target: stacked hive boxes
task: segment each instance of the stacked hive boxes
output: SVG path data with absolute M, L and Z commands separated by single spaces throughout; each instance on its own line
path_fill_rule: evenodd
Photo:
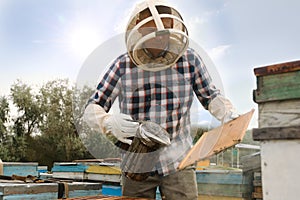
M 199 200 L 249 200 L 251 195 L 251 189 L 249 186 L 251 182 L 250 177 L 243 174 L 241 170 L 237 169 L 225 169 L 219 168 L 221 169 L 215 169 L 211 168 L 211 169 L 206 168 L 205 170 L 197 170 L 196 174 L 197 178 L 198 192 L 199 196 Z
M 261 200 L 262 198 L 262 190 L 261 171 L 261 157 L 260 152 L 258 152 L 253 154 L 245 156 L 241 158 L 242 168 L 244 177 L 249 177 L 247 178 L 252 180 L 248 186 L 251 193 L 249 196 L 251 200 Z
M 253 139 L 261 142 L 261 157 L 263 198 L 266 200 L 293 199 L 298 199 L 300 195 L 299 185 L 300 175 L 300 163 L 298 160 L 300 149 L 300 65 L 300 61 L 289 62 L 256 68 L 254 71 L 257 79 L 257 88 L 254 92 L 254 101 L 258 103 L 259 117 L 259 128 L 253 130 Z
M 65 181 L 57 179 L 49 179 L 45 180 L 39 178 L 38 163 L 32 162 L 2 162 L 0 168 L 1 166 L 0 179 L 0 200 L 4 199 L 17 200 L 32 200 L 51 199 L 55 199 L 63 197 L 75 197 L 95 195 L 101 194 L 101 183 L 89 183 L 85 182 Z
M 254 200 L 261 200 L 263 199 L 262 188 L 261 172 L 254 172 L 253 188 L 252 196 Z

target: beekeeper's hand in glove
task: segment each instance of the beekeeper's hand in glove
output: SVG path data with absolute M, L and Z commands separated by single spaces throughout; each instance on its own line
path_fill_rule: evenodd
M 208 107 L 209 112 L 216 118 L 221 121 L 222 124 L 226 123 L 240 116 L 238 114 L 236 109 L 234 108 L 232 104 L 229 100 L 222 96 L 217 96 L 211 101 Z
M 131 144 L 132 140 L 131 140 L 127 138 L 134 137 L 136 134 L 137 130 L 139 126 L 139 123 L 132 120 L 131 116 L 124 114 L 121 113 L 117 114 L 112 114 L 106 113 L 104 109 L 100 106 L 96 104 L 89 104 L 86 108 L 84 114 L 84 120 L 89 126 L 89 127 L 108 135 L 112 134 L 118 140 L 124 143 Z

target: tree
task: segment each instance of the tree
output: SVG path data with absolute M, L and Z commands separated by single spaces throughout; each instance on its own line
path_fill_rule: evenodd
M 73 113 L 72 104 L 74 91 L 73 87 L 69 84 L 68 80 L 64 80 L 58 79 L 59 80 L 50 81 L 43 86 L 39 91 L 38 102 L 40 106 L 41 114 L 41 121 L 39 125 L 40 130 L 42 134 L 36 138 L 36 145 L 41 149 L 43 153 L 39 154 L 39 160 L 43 160 L 49 165 L 54 161 L 70 161 L 76 159 L 85 157 L 90 156 L 83 145 L 78 135 L 74 121 L 75 121 Z M 45 159 L 48 158 L 48 161 Z
M 32 135 L 36 129 L 40 120 L 41 114 L 41 110 L 37 101 L 37 97 L 32 93 L 32 88 L 29 86 L 23 83 L 19 80 L 16 81 L 18 82 L 12 85 L 11 90 L 11 95 L 13 103 L 17 108 L 18 114 L 17 118 L 15 120 L 14 129 L 14 133 L 18 136 L 23 136 L 28 137 L 32 136 Z
M 4 160 L 6 160 L 9 154 L 9 152 L 6 145 L 7 131 L 6 124 L 8 121 L 9 106 L 7 98 L 5 96 L 1 96 L 0 99 L 0 142 L 1 140 L 0 147 L 0 158 Z
M 23 159 L 25 155 L 26 149 L 26 142 L 22 136 L 14 135 L 11 132 L 12 129 L 9 125 L 9 112 L 10 114 L 9 100 L 7 97 L 3 96 L 4 97 L 0 97 L 0 141 L 1 139 L 0 148 L 0 157 L 2 160 L 9 161 L 19 161 Z M 17 120 L 14 125 L 14 128 L 18 127 L 22 127 L 20 121 Z
M 34 90 L 29 86 L 18 80 L 11 88 L 11 95 L 14 106 L 17 108 L 17 115 L 13 120 L 12 137 L 6 141 L 10 146 L 11 152 L 15 152 L 15 157 L 22 161 L 37 161 L 41 164 L 52 165 L 54 161 L 68 161 L 85 157 L 90 155 L 82 144 L 75 126 L 72 106 L 73 94 L 73 87 L 69 84 L 68 80 L 57 79 L 57 80 L 50 81 L 41 87 Z M 21 148 L 22 152 L 22 155 L 16 150 Z M 16 143 L 20 148 L 15 148 Z M 12 157 L 9 158 L 13 161 Z
M 83 114 L 88 100 L 94 92 L 94 88 L 85 85 L 80 88 L 78 86 L 74 91 L 73 106 L 74 118 L 77 130 L 82 143 L 87 149 L 93 157 L 101 159 L 104 158 L 120 157 L 120 150 L 105 136 L 103 134 L 90 129 L 87 124 L 83 122 Z
M 18 80 L 11 86 L 11 97 L 12 105 L 15 106 L 17 113 L 12 116 L 8 128 L 6 126 L 10 110 L 9 109 L 8 99 L 4 98 L 0 98 L 0 137 L 1 141 L 0 150 L 0 158 L 6 161 L 32 161 L 37 162 L 41 165 L 45 165 L 52 166 L 53 162 L 62 162 L 95 157 L 102 158 L 119 156 L 119 150 L 100 133 L 94 133 L 87 127 L 83 125 L 82 116 L 86 103 L 93 91 L 94 90 L 86 86 L 80 89 L 76 88 L 66 79 L 58 79 L 49 82 L 38 88 L 34 88 Z
M 9 107 L 8 99 L 4 96 L 3 96 L 1 97 L 0 98 L 0 140 L 2 141 L 5 137 L 7 133 L 7 129 L 5 123 L 9 122 L 8 121 Z

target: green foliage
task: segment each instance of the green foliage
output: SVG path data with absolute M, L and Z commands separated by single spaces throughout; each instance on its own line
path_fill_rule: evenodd
M 195 144 L 205 132 L 209 131 L 208 130 L 207 128 L 197 127 L 192 127 L 191 133 L 193 138 L 193 144 Z
M 21 136 L 17 134 L 14 135 L 10 133 L 11 130 L 17 130 L 18 133 L 22 132 L 23 134 L 23 127 L 19 119 L 16 120 L 14 124 L 12 129 L 9 126 L 9 112 L 10 114 L 9 100 L 7 97 L 3 96 L 1 97 L 0 98 L 0 142 L 1 140 L 0 147 L 0 157 L 2 160 L 15 161 L 20 161 L 24 159 L 27 145 L 25 138 L 25 137 Z
M 18 116 L 15 120 L 14 133 L 19 136 L 26 136 L 28 137 L 32 135 L 36 128 L 39 122 L 41 113 L 40 106 L 37 101 L 37 96 L 34 95 L 31 87 L 23 83 L 19 80 L 11 87 L 11 95 L 13 103 L 17 108 L 18 112 Z
M 5 123 L 9 122 L 8 121 L 9 105 L 8 100 L 7 98 L 3 96 L 4 97 L 0 97 L 0 141 L 2 141 L 5 137 L 7 133 L 7 129 Z
M 73 103 L 75 92 L 74 87 L 66 80 L 59 79 L 48 82 L 40 88 L 33 88 L 18 80 L 11 88 L 11 100 L 13 105 L 17 111 L 12 118 L 9 127 L 4 126 L 8 123 L 9 109 L 8 99 L 5 97 L 0 98 L 0 137 L 1 141 L 0 150 L 0 158 L 5 161 L 32 161 L 39 162 L 39 164 L 51 166 L 56 161 L 71 161 L 77 159 L 91 158 L 92 156 L 88 151 L 82 142 L 75 124 L 80 121 L 80 116 L 73 113 Z M 77 100 L 81 102 L 85 102 L 89 99 L 84 96 Z M 91 94 L 90 89 L 86 88 L 85 92 Z
M 81 133 L 81 137 L 82 141 L 92 155 L 96 158 L 109 158 L 120 157 L 120 152 L 119 150 L 107 137 L 100 133 L 92 130 L 87 127 L 88 126 L 83 125 L 83 130 L 85 130 Z
M 81 141 L 87 149 L 92 155 L 93 157 L 101 159 L 101 158 L 105 158 L 120 157 L 120 153 L 118 148 L 111 142 L 109 137 L 105 136 L 101 133 L 95 131 L 89 128 L 87 124 L 83 122 L 82 117 L 88 100 L 94 92 L 94 89 L 84 85 L 81 89 L 77 88 L 74 93 L 73 102 L 73 106 L 74 118 L 77 130 Z
M 0 158 L 5 161 L 27 161 L 25 160 L 26 154 L 27 142 L 26 142 L 24 137 L 14 136 L 10 136 L 10 135 L 6 137 L 4 141 L 1 142 L 0 147 Z

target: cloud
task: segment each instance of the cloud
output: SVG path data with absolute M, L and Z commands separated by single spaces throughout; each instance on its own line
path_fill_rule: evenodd
M 42 40 L 36 39 L 31 41 L 33 42 L 31 43 L 36 44 L 45 44 L 49 43 L 45 40 Z
M 197 16 L 195 17 L 191 17 L 188 22 L 188 24 L 192 27 L 203 24 L 208 21 L 208 19 L 204 17 Z
M 209 55 L 212 59 L 213 60 L 217 61 L 223 58 L 229 51 L 231 47 L 231 45 L 221 45 L 216 47 L 215 47 L 210 50 L 209 51 L 208 53 Z
M 197 30 L 201 30 L 200 26 L 201 27 L 205 25 L 205 24 L 209 22 L 211 17 L 213 14 L 213 12 L 205 12 L 200 15 L 196 16 L 186 16 L 188 17 L 186 21 L 185 19 L 185 24 L 186 22 L 187 26 L 191 31 L 192 32 L 197 32 Z

